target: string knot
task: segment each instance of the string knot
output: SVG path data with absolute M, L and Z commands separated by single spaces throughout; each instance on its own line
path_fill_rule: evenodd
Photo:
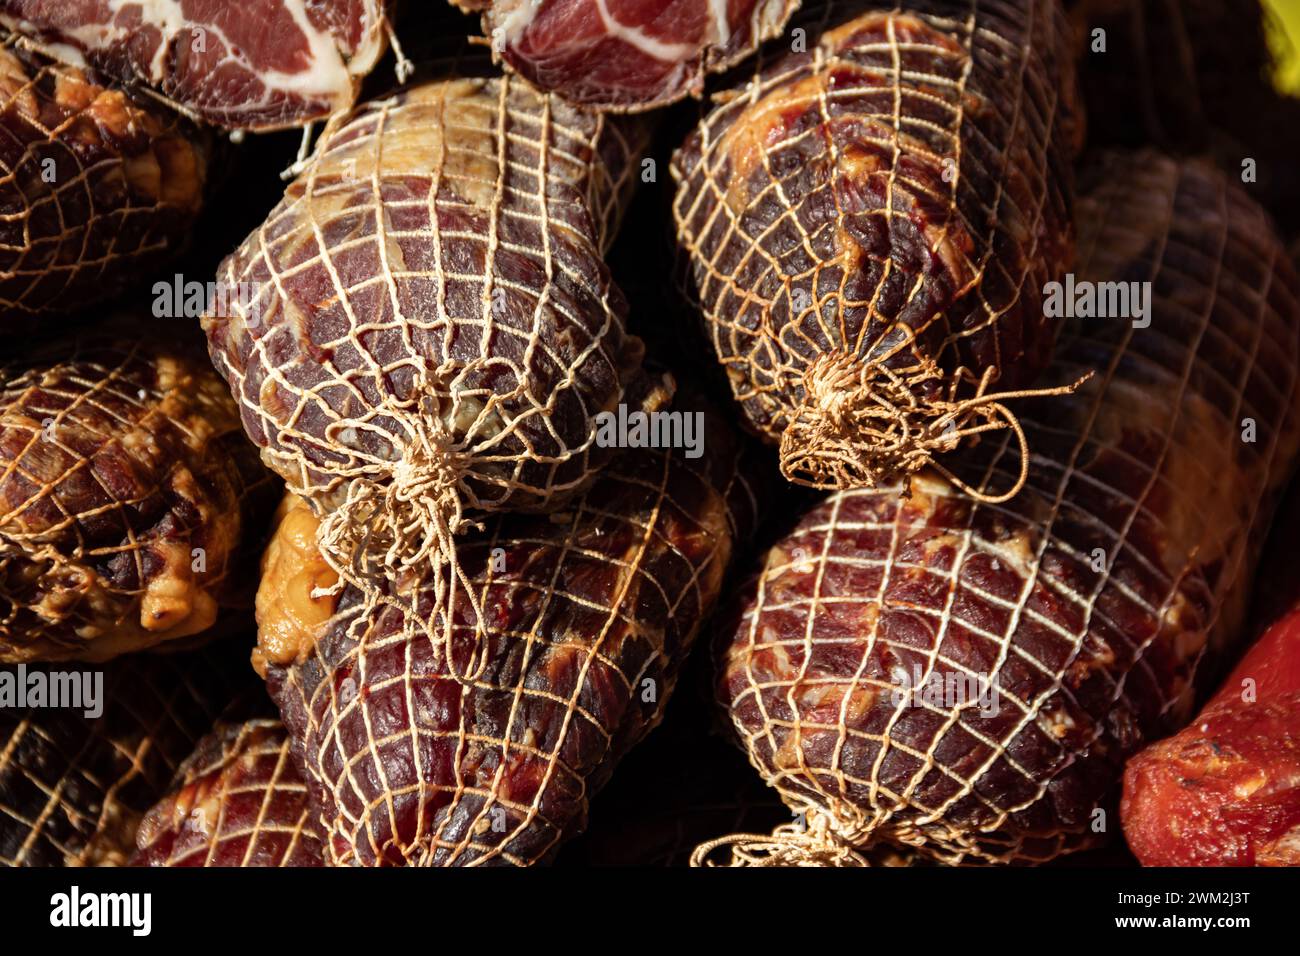
M 878 487 L 930 466 L 941 472 L 960 490 L 985 503 L 1007 502 L 1021 490 L 1028 477 L 1029 449 L 1020 421 L 1003 402 L 1019 398 L 1055 396 L 1073 392 L 1088 376 L 1068 386 L 990 394 L 995 369 L 987 367 L 976 382 L 973 395 L 959 399 L 959 391 L 972 380 L 964 368 L 946 374 L 929 360 L 910 370 L 895 370 L 880 362 L 844 353 L 827 353 L 816 360 L 803 372 L 803 399 L 779 441 L 782 474 L 793 483 L 829 490 Z M 1018 442 L 1020 470 L 1013 487 L 997 495 L 972 488 L 935 460 L 935 456 L 955 450 L 966 440 L 983 433 L 1010 430 Z
M 732 834 L 700 844 L 692 854 L 690 862 L 693 867 L 869 867 L 870 862 L 839 834 L 832 818 L 822 811 L 809 811 L 807 827 L 792 822 L 779 826 L 770 834 Z M 709 859 L 714 852 L 724 846 L 730 851 L 724 863 L 716 863 Z

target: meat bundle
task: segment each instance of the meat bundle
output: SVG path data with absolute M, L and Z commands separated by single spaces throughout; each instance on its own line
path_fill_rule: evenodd
M 222 711 L 255 683 L 236 644 L 217 642 L 205 649 L 176 654 L 130 655 L 95 670 L 103 679 L 97 705 L 103 712 L 87 717 L 85 710 L 0 707 L 0 866 L 51 866 L 120 865 L 131 859 L 138 820 L 163 793 L 173 773 Z M 27 681 L 38 668 L 49 680 L 59 667 L 25 665 Z M 21 675 L 17 667 L 0 667 L 0 673 L 16 680 Z
M 253 580 L 238 569 L 258 547 L 276 496 L 269 478 L 241 433 L 235 406 L 198 346 L 168 342 L 165 336 L 145 344 L 139 327 L 124 323 L 113 333 L 74 339 L 0 365 L 0 661 L 106 660 L 123 653 L 189 637 L 211 628 L 223 606 L 251 605 Z
M 92 71 L 56 64 L 7 40 L 0 47 L 0 248 L 0 339 L 30 333 L 31 319 L 71 312 L 121 293 L 180 251 L 202 207 L 210 154 L 209 139 L 166 108 L 126 95 Z
M 846 860 L 874 842 L 911 846 L 944 861 L 1039 861 L 1098 841 L 1115 830 L 1114 799 L 1125 760 L 1145 742 L 1172 732 L 1189 718 L 1201 661 L 1218 662 L 1243 619 L 1246 583 L 1279 488 L 1291 473 L 1300 436 L 1300 285 L 1268 218 L 1238 186 L 1206 164 L 1143 153 L 1110 153 L 1092 166 L 1094 188 L 1080 204 L 1081 283 L 1150 284 L 1149 327 L 1113 318 L 1077 319 L 1055 367 L 1063 378 L 1100 370 L 1076 395 L 1033 405 L 1023 418 L 1035 457 L 1026 489 L 1010 503 L 990 505 L 928 471 L 886 489 L 841 491 L 811 511 L 771 550 L 724 631 L 718 692 L 751 759 L 791 807 L 808 812 L 810 831 L 731 840 L 742 860 Z M 978 490 L 1015 473 L 1019 457 L 1006 441 L 983 444 L 963 460 L 962 476 Z
M 131 863 L 138 866 L 302 867 L 323 865 L 323 851 L 311 817 L 307 787 L 290 755 L 290 741 L 282 725 L 275 719 L 254 718 L 243 721 L 223 719 L 199 744 L 179 768 L 166 796 L 143 816 L 136 836 L 139 849 Z
M 991 388 L 1022 389 L 1047 366 L 1059 322 L 1045 313 L 1043 287 L 1066 271 L 1073 259 L 1071 155 L 1078 132 L 1067 26 L 1058 3 L 1039 0 L 912 0 L 906 3 L 813 3 L 798 26 L 805 43 L 760 70 L 708 114 L 674 157 L 676 228 L 714 347 L 751 426 L 780 446 L 783 473 L 794 481 L 825 488 L 872 487 L 916 470 L 972 435 L 1014 427 L 1014 417 Z
M 641 370 L 642 344 L 623 330 L 626 305 L 601 258 L 616 225 L 640 135 L 639 127 L 583 113 L 510 78 L 461 78 L 421 83 L 363 107 L 332 130 L 271 215 L 221 267 L 221 284 L 245 293 L 231 297 L 231 309 L 204 317 L 213 360 L 232 388 L 249 435 L 263 450 L 263 459 L 322 517 L 321 550 L 339 575 L 365 591 L 375 582 L 401 583 L 396 593 L 411 593 L 429 579 L 446 628 L 466 603 L 479 623 L 487 620 L 453 542 L 485 512 L 554 510 L 582 489 L 612 452 L 595 441 L 595 416 L 604 410 L 658 408 L 672 392 L 670 382 L 649 379 Z M 468 676 L 484 665 L 482 640 L 453 669 Z
M 259 615 L 259 629 L 277 633 L 276 647 L 268 649 L 266 677 L 312 789 L 330 862 L 369 865 L 526 865 L 549 859 L 562 840 L 584 828 L 589 797 L 605 782 L 621 755 L 659 722 L 685 654 L 719 593 L 733 545 L 743 540 L 759 509 L 748 479 L 755 471 L 719 418 L 706 414 L 704 455 L 692 460 L 675 450 L 627 452 L 608 466 L 590 489 L 561 514 L 496 518 L 483 532 L 460 541 L 463 566 L 481 568 L 472 581 L 488 611 L 487 664 L 479 677 L 464 686 L 454 678 L 442 650 L 396 600 L 347 588 L 326 620 L 308 627 L 297 647 L 284 641 L 279 609 L 301 605 L 314 584 L 282 556 L 264 577 L 262 587 L 282 596 Z M 454 643 L 470 641 L 473 629 L 460 611 L 452 629 Z M 433 613 L 426 595 L 415 608 L 422 615 Z

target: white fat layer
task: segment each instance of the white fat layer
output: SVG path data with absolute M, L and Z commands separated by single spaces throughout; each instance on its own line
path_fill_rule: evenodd
M 642 33 L 639 29 L 626 26 L 615 19 L 608 9 L 606 0 L 597 0 L 597 7 L 603 23 L 609 34 L 642 52 L 657 59 L 669 62 L 677 62 L 692 57 L 697 51 L 695 45 L 682 43 L 668 44 Z
M 543 0 L 522 0 L 512 6 L 498 25 L 503 31 L 504 39 L 507 44 L 515 44 L 535 19 Z

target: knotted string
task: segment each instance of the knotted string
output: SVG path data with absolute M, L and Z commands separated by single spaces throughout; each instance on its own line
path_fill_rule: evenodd
M 995 370 L 986 367 L 972 397 L 957 399 L 957 392 L 966 379 L 962 368 L 946 376 L 931 361 L 905 373 L 843 353 L 823 355 L 804 372 L 804 400 L 782 435 L 780 446 L 781 471 L 793 483 L 829 490 L 880 486 L 932 465 L 956 487 L 979 502 L 994 504 L 1007 501 L 1021 491 L 1028 477 L 1029 449 L 1024 430 L 1005 402 L 1023 398 L 1058 396 L 1073 393 L 1092 373 L 1067 386 L 988 393 Z M 934 455 L 955 450 L 966 438 L 1003 429 L 1014 433 L 1019 450 L 1019 472 L 1013 487 L 998 495 L 971 487 L 934 459 Z M 936 397 L 922 397 L 936 385 L 947 382 L 946 393 Z
M 844 839 L 837 835 L 831 818 L 822 812 L 810 812 L 808 825 L 804 827 L 794 822 L 778 826 L 771 834 L 731 834 L 702 843 L 692 853 L 690 865 L 696 867 L 867 867 L 871 864 Z M 729 848 L 729 855 L 725 863 L 715 863 L 708 858 L 721 847 Z

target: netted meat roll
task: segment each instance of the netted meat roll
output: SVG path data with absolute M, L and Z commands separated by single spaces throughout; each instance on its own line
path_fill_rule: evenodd
M 256 718 L 245 721 L 222 721 L 206 736 L 179 768 L 167 795 L 143 816 L 137 834 L 138 851 L 131 861 L 136 866 L 303 867 L 323 865 L 322 848 L 312 821 L 306 785 L 291 757 L 289 739 L 278 719 Z
M 1249 574 L 1277 495 L 1292 470 L 1300 437 L 1300 284 L 1268 217 L 1236 184 L 1207 164 L 1144 153 L 1110 153 L 1091 167 L 1092 191 L 1080 203 L 1080 275 L 1098 294 L 1151 296 L 1146 320 L 1077 317 L 1055 368 L 1066 377 L 1099 370 L 1074 396 L 1036 402 L 1023 417 L 1035 454 L 1027 488 L 1007 505 L 982 502 L 928 471 L 899 486 L 837 493 L 809 512 L 771 552 L 724 631 L 718 691 L 752 760 L 790 806 L 808 811 L 809 833 L 733 839 L 742 854 L 834 861 L 877 843 L 911 846 L 944 861 L 1042 861 L 1116 833 L 1115 799 L 1124 761 L 1146 741 L 1166 735 L 1190 718 L 1195 689 L 1242 627 Z M 981 489 L 1015 474 L 1019 457 L 1008 440 L 981 445 L 962 465 L 965 481 Z
M 1079 130 L 1073 96 L 1073 65 L 1065 16 L 1055 0 L 910 0 L 904 3 L 821 2 L 808 5 L 787 52 L 718 102 L 674 156 L 676 228 L 710 337 L 750 425 L 781 448 L 782 470 L 790 480 L 823 488 L 872 487 L 916 470 L 974 435 L 1016 427 L 1004 402 L 1033 380 L 1048 364 L 1059 321 L 1045 313 L 1043 288 L 1073 262 L 1071 159 Z M 1014 475 L 1010 487 L 989 492 L 1008 497 L 1019 486 Z
M 122 653 L 193 636 L 212 626 L 222 606 L 251 606 L 254 583 L 246 558 L 256 553 L 277 492 L 240 429 L 236 407 L 199 346 L 172 343 L 154 333 L 142 343 L 139 328 L 120 331 L 57 344 L 0 364 L 0 662 L 77 659 L 101 662 Z
M 757 470 L 718 416 L 703 419 L 704 454 L 690 459 L 679 450 L 629 450 L 604 469 L 599 480 L 563 513 L 495 518 L 484 532 L 460 542 L 466 566 L 484 568 L 473 579 L 488 617 L 488 663 L 480 677 L 465 686 L 454 680 L 439 646 L 395 602 L 347 588 L 324 616 L 304 609 L 318 583 L 308 554 L 293 562 L 293 539 L 268 564 L 262 587 L 273 599 L 259 604 L 259 632 L 277 636 L 260 648 L 269 686 L 311 781 L 331 862 L 370 865 L 526 865 L 549 859 L 562 840 L 584 828 L 589 798 L 609 776 L 620 756 L 659 721 L 686 652 L 719 593 L 731 550 L 759 509 L 749 483 Z M 467 620 L 459 616 L 453 631 L 456 643 L 472 638 Z
M 31 333 L 32 319 L 75 310 L 111 297 L 144 278 L 180 250 L 201 211 L 210 155 L 209 139 L 164 107 L 126 95 L 89 70 L 57 65 L 15 46 L 9 38 L 0 41 L 0 258 L 0 339 Z
M 139 819 L 164 792 L 172 775 L 218 716 L 243 693 L 259 689 L 237 642 L 217 642 L 204 649 L 175 654 L 130 655 L 103 666 L 72 671 L 60 666 L 0 666 L 0 684 L 23 680 L 25 701 L 32 703 L 38 670 L 47 677 L 40 706 L 0 706 L 0 866 L 123 865 L 132 856 Z M 52 709 L 48 689 L 69 673 L 80 683 L 101 674 L 102 685 L 81 700 L 81 707 Z
M 375 582 L 401 583 L 394 593 L 410 593 L 431 580 L 434 603 L 421 612 L 429 619 L 440 608 L 445 628 L 466 607 L 481 639 L 451 663 L 456 674 L 471 676 L 485 665 L 483 634 L 491 609 L 480 605 L 471 581 L 483 569 L 462 566 L 453 540 L 490 511 L 554 511 L 586 486 L 612 451 L 597 444 L 595 418 L 602 410 L 655 408 L 671 393 L 671 382 L 648 379 L 641 369 L 642 342 L 624 332 L 625 303 L 602 261 L 632 175 L 640 127 L 578 111 L 514 78 L 463 78 L 421 83 L 362 107 L 326 137 L 312 161 L 268 218 L 221 267 L 222 286 L 235 290 L 228 309 L 205 317 L 212 357 L 240 404 L 244 426 L 271 467 L 324 518 L 320 531 L 323 554 L 341 578 L 365 590 Z

